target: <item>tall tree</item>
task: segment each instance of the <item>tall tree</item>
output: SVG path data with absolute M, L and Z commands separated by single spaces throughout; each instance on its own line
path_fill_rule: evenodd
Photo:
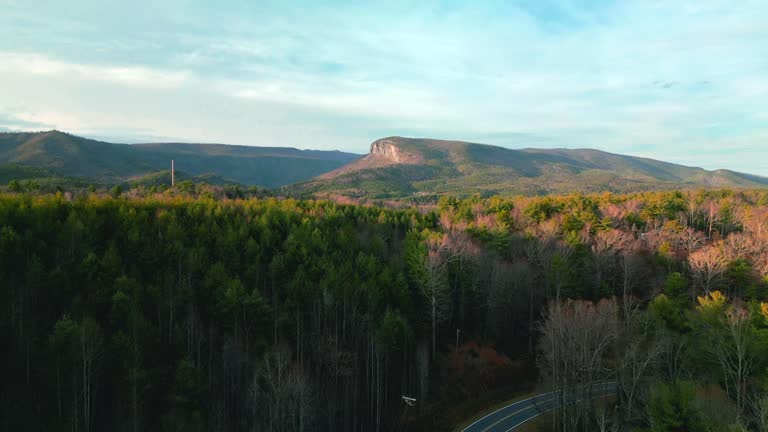
M 718 287 L 723 280 L 723 277 L 727 268 L 723 254 L 716 246 L 709 246 L 693 253 L 689 255 L 688 260 L 694 279 L 695 287 L 701 289 L 705 296 Z
M 609 358 L 611 347 L 619 336 L 620 330 L 617 319 L 618 312 L 615 301 L 605 300 L 595 304 L 583 301 L 566 300 L 563 304 L 553 303 L 548 308 L 541 327 L 540 354 L 540 365 L 548 378 L 553 381 L 558 406 L 556 416 L 558 429 L 563 431 L 592 430 L 595 384 L 611 379 L 615 376 Z

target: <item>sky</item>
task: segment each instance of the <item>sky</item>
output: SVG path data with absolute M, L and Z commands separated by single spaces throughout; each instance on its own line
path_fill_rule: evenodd
M 118 142 L 181 141 L 343 150 L 363 154 L 374 139 L 394 135 L 466 140 L 514 148 L 541 147 L 593 148 L 713 169 L 723 168 L 768 176 L 768 5 L 765 0 L 573 0 L 376 2 L 227 0 L 208 1 L 158 0 L 0 0 L 0 130 L 58 130 Z

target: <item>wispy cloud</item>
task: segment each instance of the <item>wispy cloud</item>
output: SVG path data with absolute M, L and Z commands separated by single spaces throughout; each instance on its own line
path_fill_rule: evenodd
M 0 52 L 0 71 L 19 73 L 62 79 L 77 79 L 93 81 L 108 81 L 126 85 L 150 88 L 166 88 L 180 86 L 190 79 L 189 73 L 181 71 L 167 71 L 141 66 L 105 66 L 63 61 L 39 54 L 23 53 Z
M 43 122 L 35 121 L 36 120 L 23 117 L 27 117 L 23 113 L 19 113 L 17 109 L 13 109 L 14 114 L 7 113 L 0 109 L 0 130 L 5 131 L 33 131 L 48 130 L 54 128 L 52 124 Z
M 27 2 L 11 3 L 0 23 L 0 93 L 24 103 L 37 122 L 61 124 L 98 134 L 100 130 L 147 130 L 143 134 L 241 143 L 333 147 L 362 152 L 379 135 L 402 134 L 471 139 L 517 147 L 593 147 L 616 152 L 627 152 L 711 167 L 727 162 L 729 168 L 767 175 L 765 141 L 768 106 L 768 57 L 758 55 L 768 44 L 768 7 L 762 0 L 746 0 L 737 6 L 723 0 L 670 2 L 657 0 L 599 1 L 562 0 L 488 1 L 466 4 L 423 2 L 416 6 L 392 2 L 374 7 L 350 4 L 323 6 L 315 2 L 219 2 L 215 6 L 181 0 L 127 5 L 106 9 L 94 0 L 79 0 L 64 8 L 47 8 Z M 737 146 L 740 157 L 719 157 L 697 149 Z

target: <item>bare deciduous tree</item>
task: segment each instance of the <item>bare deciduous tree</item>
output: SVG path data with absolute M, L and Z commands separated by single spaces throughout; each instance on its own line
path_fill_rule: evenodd
M 705 243 L 706 237 L 700 232 L 696 230 L 689 227 L 683 230 L 680 234 L 680 243 L 683 249 L 689 254 L 693 253 L 697 250 Z
M 436 352 L 436 333 L 437 325 L 449 317 L 450 296 L 447 287 L 447 283 L 446 279 L 447 275 L 446 262 L 445 258 L 441 252 L 440 247 L 432 242 L 428 242 L 428 253 L 425 261 L 426 275 L 426 280 L 420 284 L 421 291 L 428 304 L 431 322 L 432 332 L 432 357 Z
M 642 259 L 637 252 L 639 248 L 637 242 L 631 244 L 621 253 L 621 304 L 624 321 L 628 323 L 641 304 L 633 293 L 644 273 Z
M 466 292 L 464 284 L 460 284 L 460 275 L 464 273 L 473 273 L 472 271 L 476 265 L 480 252 L 480 248 L 472 241 L 466 230 L 449 230 L 443 237 L 439 249 L 441 253 L 445 256 L 447 263 L 452 263 L 455 267 L 454 278 L 451 284 L 458 302 L 458 316 L 460 320 L 460 324 L 463 324 L 465 313 L 465 306 Z
M 653 253 L 657 253 L 664 244 L 674 244 L 677 240 L 677 234 L 673 236 L 670 232 L 659 227 L 649 230 L 641 235 L 641 239 L 645 245 L 646 249 Z
M 757 432 L 768 432 L 768 395 L 764 394 L 754 399 L 752 403 L 753 421 Z
M 649 374 L 655 363 L 659 361 L 664 350 L 664 345 L 661 339 L 654 334 L 650 334 L 652 330 L 652 323 L 645 319 L 641 324 L 640 335 L 645 336 L 627 341 L 619 365 L 619 376 L 622 404 L 622 417 L 624 421 L 630 422 L 637 418 L 635 407 L 639 394 L 645 387 L 643 383 L 649 379 Z
M 723 254 L 726 259 L 731 260 L 751 258 L 760 248 L 751 236 L 740 233 L 732 233 L 722 242 L 723 250 Z
M 750 322 L 751 314 L 747 308 L 735 305 L 728 308 L 723 319 L 724 332 L 714 332 L 707 346 L 709 351 L 717 361 L 722 369 L 724 375 L 727 392 L 735 397 L 737 409 L 737 421 L 743 414 L 746 402 L 746 381 L 755 366 L 755 361 L 752 343 L 753 338 L 752 329 Z
M 757 207 L 759 208 L 750 209 L 748 214 L 742 216 L 744 231 L 750 233 L 755 237 L 764 239 L 768 238 L 768 207 Z
M 251 390 L 254 402 L 253 409 L 256 423 L 261 429 L 275 432 L 307 430 L 311 414 L 310 403 L 312 396 L 312 388 L 309 380 L 301 369 L 291 362 L 291 354 L 288 348 L 281 345 L 265 356 L 263 360 L 256 370 Z
M 492 333 L 498 336 L 503 336 L 505 331 L 513 330 L 515 318 L 520 316 L 529 311 L 529 304 L 521 300 L 530 295 L 533 276 L 529 264 L 523 261 L 511 263 L 496 258 L 491 264 L 490 284 L 487 302 L 488 313 L 487 317 Z
M 630 235 L 619 230 L 600 231 L 595 235 L 591 245 L 593 264 L 597 287 L 601 287 L 605 279 L 615 273 L 616 262 L 618 254 L 628 246 L 633 240 Z
M 719 221 L 720 205 L 718 201 L 713 200 L 709 200 L 704 203 L 702 207 L 702 212 L 704 213 L 707 223 L 708 238 L 712 238 L 712 234 L 714 229 L 715 224 Z
M 688 260 L 694 279 L 695 287 L 701 288 L 706 296 L 721 283 L 726 269 L 725 259 L 721 251 L 716 246 L 711 246 L 699 250 L 689 255 Z
M 565 431 L 592 430 L 590 422 L 594 419 L 592 401 L 595 389 L 595 383 L 610 379 L 613 374 L 608 361 L 610 348 L 619 335 L 616 303 L 612 300 L 604 300 L 597 304 L 583 301 L 566 300 L 563 304 L 551 303 L 544 318 L 540 346 L 542 369 L 551 381 L 553 389 L 557 391 L 558 405 L 556 425 L 559 429 Z

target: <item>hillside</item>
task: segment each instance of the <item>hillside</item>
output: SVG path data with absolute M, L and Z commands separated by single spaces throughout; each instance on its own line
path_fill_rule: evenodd
M 612 191 L 624 192 L 692 187 L 734 187 L 755 188 L 768 186 L 767 178 L 725 170 L 711 171 L 644 158 L 615 154 L 589 149 L 510 149 L 496 146 L 458 141 L 389 137 L 374 141 L 367 156 L 335 151 L 300 150 L 292 148 L 180 143 L 117 144 L 93 140 L 57 131 L 31 133 L 0 133 L 0 181 L 31 179 L 70 182 L 127 183 L 148 183 L 154 183 L 153 176 L 168 170 L 170 160 L 175 159 L 177 171 L 192 179 L 220 184 L 237 183 L 267 187 L 284 187 L 284 192 L 303 196 L 336 194 L 376 199 L 432 199 L 441 194 L 469 195 L 474 194 L 535 195 L 555 193 Z
M 768 178 L 724 170 L 711 171 L 644 158 L 614 154 L 590 149 L 510 149 L 496 146 L 458 141 L 388 137 L 372 143 L 370 153 L 362 158 L 293 188 L 298 193 L 336 194 L 381 199 L 398 199 L 410 197 L 428 197 L 448 193 L 463 195 L 478 193 L 485 195 L 496 194 L 535 194 L 608 191 L 617 192 L 692 187 L 768 187 Z
M 222 177 L 242 184 L 275 187 L 305 180 L 337 168 L 356 159 L 359 155 L 334 151 L 301 150 L 293 148 L 244 146 L 213 144 L 158 143 L 150 144 L 116 144 L 93 140 L 57 131 L 30 133 L 0 133 L 0 171 L 10 175 L 17 172 L 25 179 L 34 171 L 48 175 L 86 178 L 105 183 L 122 182 L 159 171 L 168 169 L 171 159 L 175 159 L 176 167 L 191 176 L 209 175 Z
M 5 288 L 1 297 L 0 339 L 7 348 L 0 358 L 0 397 L 0 409 L 5 431 L 70 430 L 90 417 L 93 431 L 166 431 L 171 422 L 181 431 L 267 431 L 307 412 L 304 432 L 415 431 L 458 431 L 478 418 L 477 413 L 524 394 L 548 392 L 550 388 L 594 388 L 594 381 L 612 381 L 648 396 L 670 386 L 685 385 L 691 407 L 719 407 L 694 414 L 717 425 L 736 418 L 736 402 L 719 378 L 731 360 L 709 346 L 732 346 L 736 324 L 754 369 L 742 379 L 745 398 L 767 401 L 762 384 L 768 380 L 768 335 L 764 318 L 768 295 L 768 191 L 671 191 L 643 194 L 447 200 L 432 213 L 310 200 L 218 200 L 179 195 L 174 199 L 128 195 L 116 201 L 100 193 L 71 201 L 51 194 L 34 197 L 0 193 L 0 280 Z M 666 411 L 647 408 L 650 396 L 639 397 L 622 431 L 648 431 L 646 414 Z M 424 407 L 405 416 L 402 395 L 417 395 Z M 662 428 L 666 431 L 759 431 L 763 428 Z M 71 401 L 83 401 L 83 388 L 89 391 L 93 412 L 86 417 Z M 670 367 L 679 367 L 688 379 L 668 385 Z M 517 419 L 506 409 L 498 423 L 507 431 Z M 426 283 L 439 288 L 439 297 L 422 288 Z M 620 392 L 615 402 L 626 403 L 626 392 Z M 624 414 L 626 404 L 608 409 Z M 573 409 L 591 409 L 575 400 Z M 561 293 L 565 301 L 550 308 Z

